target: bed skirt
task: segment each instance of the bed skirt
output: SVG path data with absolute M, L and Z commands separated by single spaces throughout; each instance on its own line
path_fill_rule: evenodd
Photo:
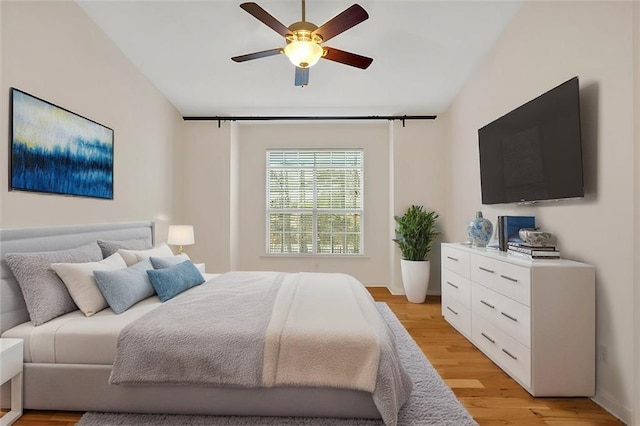
M 271 416 L 332 417 L 359 418 L 381 418 L 370 393 L 354 390 L 305 387 L 283 387 L 255 389 L 243 388 L 221 388 L 202 386 L 137 386 L 109 385 L 108 380 L 111 370 L 111 365 L 39 364 L 27 362 L 24 366 L 24 408 L 42 410 L 123 412 L 140 413 L 231 415 L 249 416 L 254 415 Z

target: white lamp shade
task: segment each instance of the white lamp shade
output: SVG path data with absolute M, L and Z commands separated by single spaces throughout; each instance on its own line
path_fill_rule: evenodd
M 293 40 L 284 49 L 285 54 L 295 66 L 303 68 L 310 67 L 316 64 L 321 57 L 322 57 L 323 51 L 322 47 L 316 43 L 311 41 L 307 41 Z
M 194 227 L 190 225 L 170 225 L 168 233 L 167 243 L 173 245 L 191 245 L 195 243 L 194 234 Z

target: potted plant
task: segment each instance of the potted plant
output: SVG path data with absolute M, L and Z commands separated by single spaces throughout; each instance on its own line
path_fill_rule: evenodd
M 430 273 L 430 262 L 427 258 L 434 241 L 439 234 L 434 227 L 439 215 L 434 211 L 426 211 L 423 206 L 411 205 L 403 216 L 394 216 L 396 224 L 396 238 L 392 240 L 396 242 L 402 253 L 401 268 L 403 285 L 409 302 L 416 303 L 423 303 L 426 297 Z

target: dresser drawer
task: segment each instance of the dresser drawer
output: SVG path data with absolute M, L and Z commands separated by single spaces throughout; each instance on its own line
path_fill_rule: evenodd
M 471 338 L 471 312 L 469 308 L 464 306 L 458 301 L 443 294 L 442 297 L 442 314 L 447 321 L 462 334 L 469 339 Z
M 499 366 L 506 371 L 515 379 L 527 389 L 531 389 L 531 353 L 530 349 L 524 346 L 504 333 L 488 321 L 479 316 L 474 316 L 472 328 L 472 342 L 488 356 Z
M 454 299 L 458 301 L 468 308 L 471 308 L 471 298 L 470 279 L 447 269 L 442 269 L 442 275 L 441 292 L 449 298 Z
M 506 297 L 487 288 L 480 284 L 474 283 L 471 288 L 472 296 L 472 310 L 474 318 L 478 315 L 482 316 L 507 335 L 515 339 L 525 346 L 531 348 L 531 308 Z
M 471 281 L 479 283 L 527 306 L 531 306 L 530 285 L 530 272 L 529 268 L 482 256 L 472 256 L 471 261 Z
M 464 277 L 469 277 L 470 253 L 447 246 L 442 246 L 441 253 L 441 261 L 442 269 L 447 269 L 456 273 Z

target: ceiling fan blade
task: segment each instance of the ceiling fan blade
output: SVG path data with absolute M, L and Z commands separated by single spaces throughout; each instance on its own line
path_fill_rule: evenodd
M 344 51 L 337 49 L 329 47 L 324 47 L 325 54 L 322 58 L 329 60 L 358 68 L 365 69 L 372 63 L 373 59 L 371 58 Z
M 304 86 L 308 85 L 309 81 L 309 68 L 306 68 L 296 67 L 295 74 L 295 86 Z
M 250 60 L 262 58 L 279 54 L 283 51 L 281 48 L 272 49 L 258 52 L 251 53 L 230 58 L 236 62 L 242 62 Z
M 356 3 L 325 23 L 313 32 L 313 35 L 317 35 L 321 36 L 324 42 L 366 20 L 369 16 L 367 12 L 362 7 L 357 4 Z
M 240 3 L 240 7 L 284 37 L 291 33 L 287 27 L 275 18 L 260 6 L 253 2 Z

